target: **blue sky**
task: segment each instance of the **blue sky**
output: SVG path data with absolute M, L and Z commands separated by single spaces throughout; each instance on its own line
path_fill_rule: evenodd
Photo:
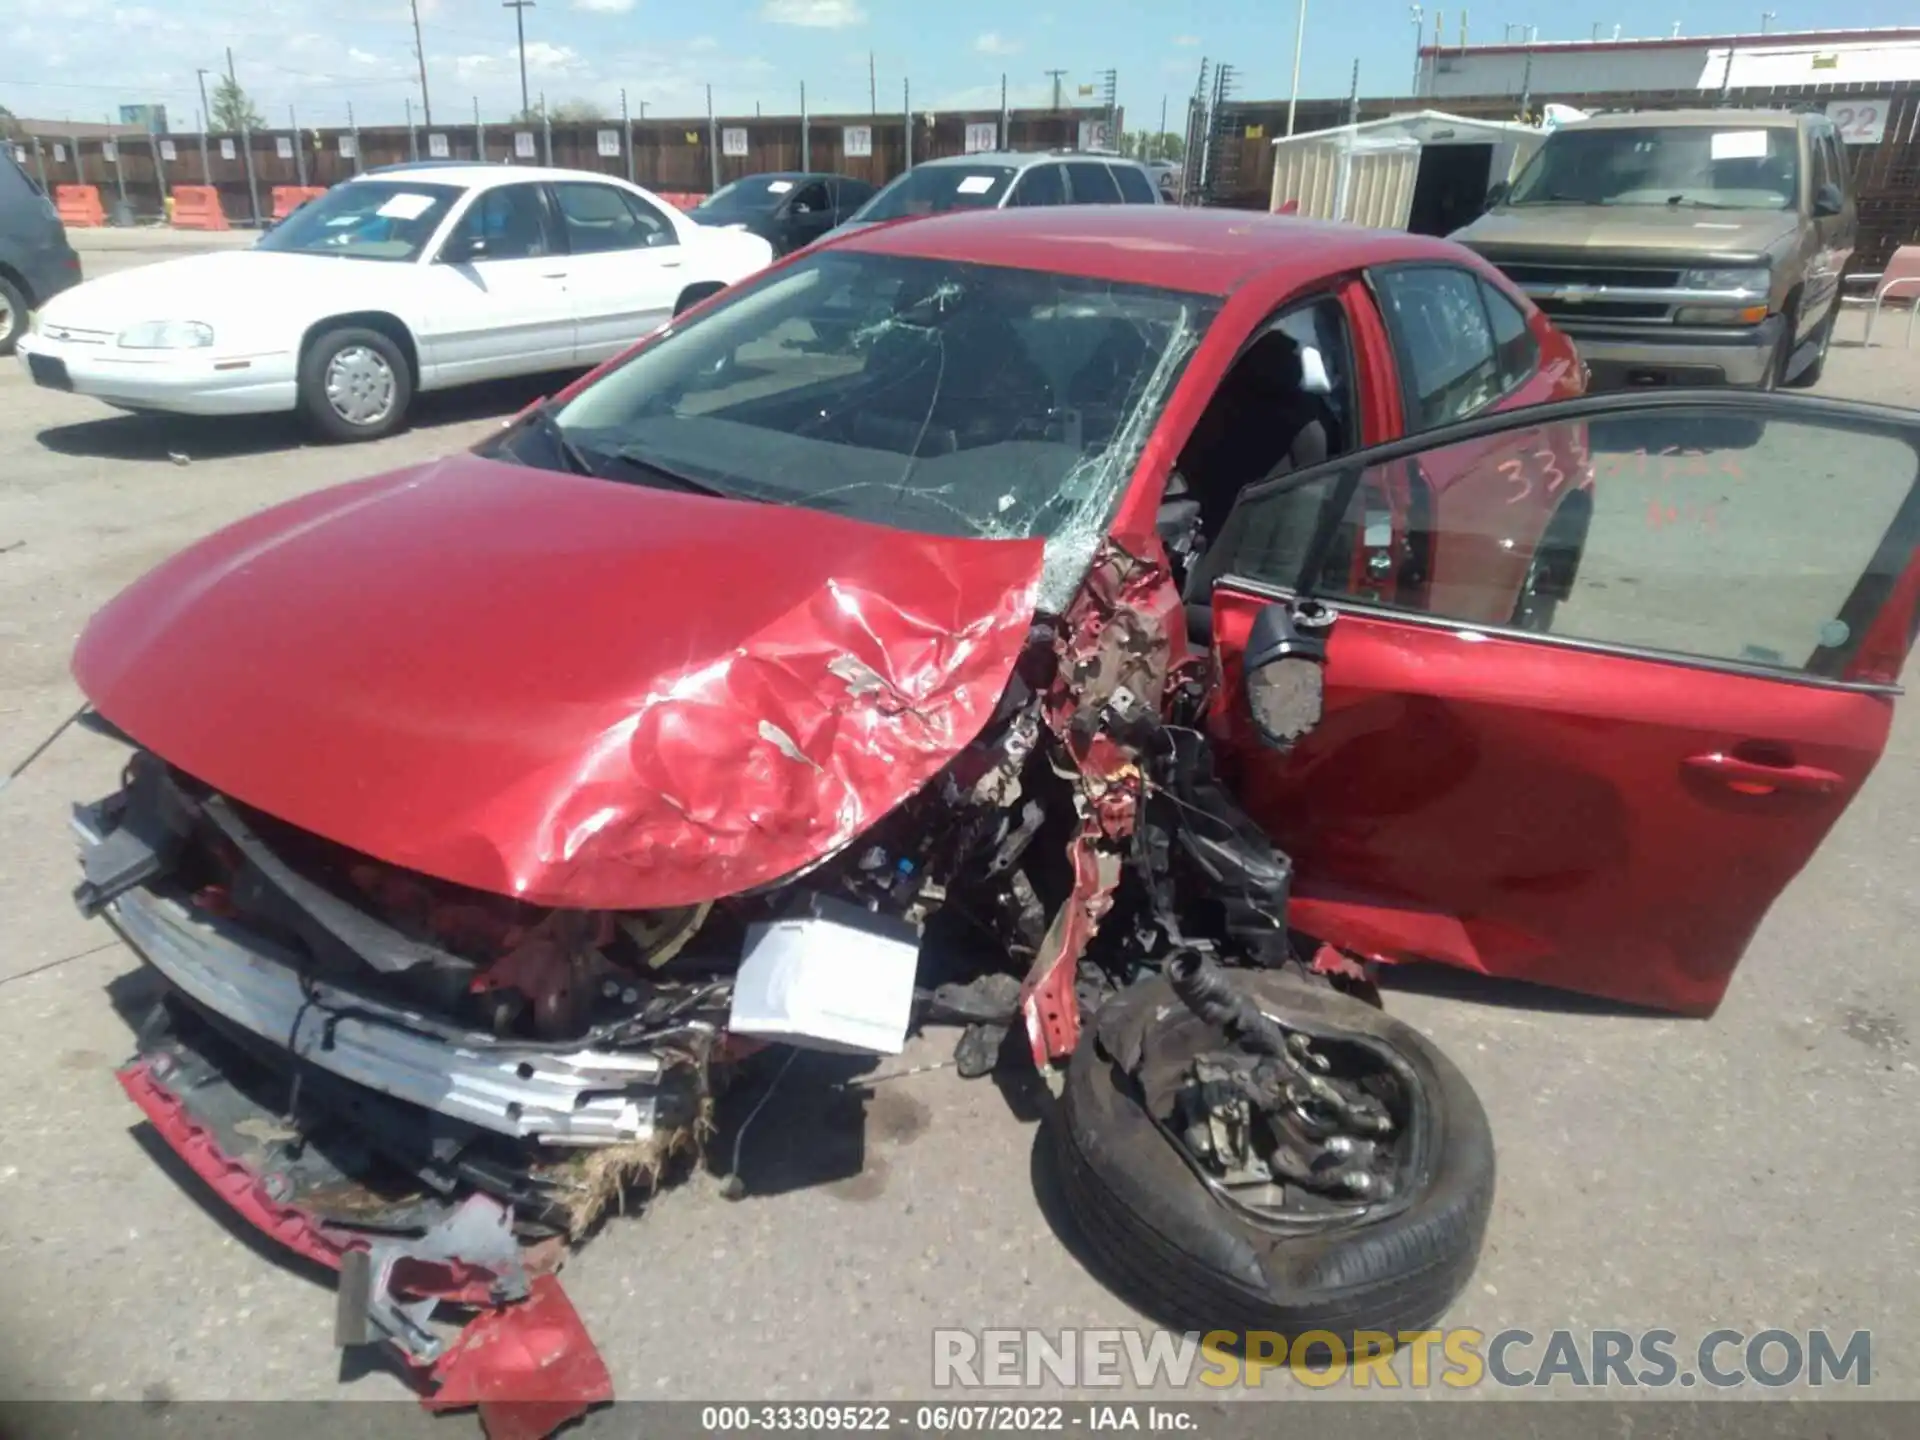
M 873 53 L 881 109 L 898 109 L 903 77 L 911 80 L 915 109 L 995 106 L 1004 72 L 1015 104 L 1046 103 L 1050 69 L 1065 69 L 1069 95 L 1113 66 L 1131 127 L 1156 124 L 1163 96 L 1176 116 L 1205 56 L 1241 68 L 1247 98 L 1283 97 L 1288 90 L 1296 9 L 1288 0 L 1220 0 L 1154 5 L 1117 0 L 981 0 L 933 5 L 905 0 L 542 0 L 526 14 L 530 86 L 554 102 L 585 98 L 617 114 L 620 87 L 655 115 L 700 113 L 708 83 L 723 113 L 792 113 L 803 79 L 815 114 L 868 108 L 868 53 Z M 398 122 L 405 98 L 419 101 L 407 0 L 61 0 L 30 18 L 24 2 L 0 20 L 0 104 L 28 117 L 98 121 L 122 103 L 162 101 L 176 129 L 192 128 L 198 67 L 220 68 L 230 44 L 243 82 L 275 124 L 296 104 L 302 125 L 340 126 L 350 102 L 361 123 Z M 1772 30 L 1920 23 L 1920 11 L 1901 0 L 1852 0 L 1843 6 L 1788 0 L 1593 0 L 1578 8 L 1545 0 L 1471 0 L 1470 38 L 1495 41 L 1507 25 L 1537 25 L 1541 39 L 1585 38 L 1597 22 L 1632 36 L 1666 35 L 1678 19 L 1687 35 L 1757 30 L 1762 9 L 1773 10 Z M 470 122 L 476 97 L 484 117 L 499 119 L 517 107 L 519 88 L 513 17 L 497 0 L 419 0 L 429 87 L 439 123 Z M 1411 80 L 1415 31 L 1403 0 L 1309 0 L 1301 94 L 1344 95 L 1356 58 L 1364 95 L 1406 93 Z M 1430 39 L 1436 8 L 1444 13 L 1449 41 L 1458 37 L 1460 7 L 1426 3 L 1425 32 Z

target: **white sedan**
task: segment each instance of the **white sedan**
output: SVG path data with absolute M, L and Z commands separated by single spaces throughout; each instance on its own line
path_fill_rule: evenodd
M 688 306 L 758 271 L 773 258 L 768 242 L 750 234 L 705 228 L 642 189 L 610 177 L 558 169 L 477 165 L 396 167 L 338 184 L 246 249 L 199 255 L 117 273 L 81 285 L 50 300 L 17 348 L 35 382 L 128 409 L 211 415 L 299 410 L 329 439 L 373 439 L 397 428 L 416 393 L 485 379 L 590 365 L 614 356 Z

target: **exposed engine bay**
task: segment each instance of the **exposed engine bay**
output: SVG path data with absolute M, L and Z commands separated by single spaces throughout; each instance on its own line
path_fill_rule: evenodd
M 82 912 L 107 916 L 169 983 L 123 1083 L 150 1116 L 200 1138 L 210 1169 L 246 1191 L 341 1268 L 341 1343 L 382 1337 L 447 1390 L 448 1345 L 428 1324 L 437 1304 L 509 1306 L 526 1301 L 562 1247 L 704 1140 L 731 1059 L 756 1044 L 735 1005 L 768 930 L 799 921 L 834 939 L 870 934 L 909 958 L 912 1023 L 958 1023 L 962 1073 L 984 1072 L 1018 1023 L 1042 1067 L 1073 1052 L 1084 1016 L 1133 980 L 1161 972 L 1226 1043 L 1186 1066 L 1164 1124 L 1204 1182 L 1252 1208 L 1384 1202 L 1393 1194 L 1404 1100 L 1381 1067 L 1337 1062 L 1214 984 L 1219 965 L 1279 968 L 1296 958 L 1285 923 L 1291 868 L 1217 778 L 1206 726 L 1216 678 L 1186 644 L 1184 615 L 1168 569 L 1107 543 L 1069 612 L 1039 621 L 986 727 L 928 784 L 832 855 L 776 884 L 656 912 L 545 908 L 390 865 L 259 812 L 136 749 L 118 793 L 75 814 L 83 845 Z

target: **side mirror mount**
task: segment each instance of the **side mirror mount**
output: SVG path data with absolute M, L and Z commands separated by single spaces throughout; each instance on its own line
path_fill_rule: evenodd
M 1511 190 L 1510 182 L 1503 180 L 1496 182 L 1489 187 L 1485 196 L 1483 208 L 1488 211 L 1496 208 L 1506 200 Z
M 1839 185 L 1832 182 L 1827 182 L 1819 187 L 1814 196 L 1812 212 L 1815 217 L 1829 217 L 1839 215 L 1844 207 L 1844 195 Z
M 442 250 L 441 259 L 444 263 L 459 265 L 470 264 L 478 260 L 486 258 L 487 244 L 483 237 L 473 236 L 454 236 L 448 240 Z
M 1254 619 L 1244 656 L 1245 688 L 1250 717 L 1263 742 L 1277 749 L 1287 749 L 1317 726 L 1322 714 L 1327 638 L 1336 616 L 1318 600 L 1298 599 L 1266 606 Z

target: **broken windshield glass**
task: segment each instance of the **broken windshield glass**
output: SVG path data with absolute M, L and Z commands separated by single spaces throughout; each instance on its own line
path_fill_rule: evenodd
M 809 507 L 932 535 L 1049 540 L 1042 604 L 1058 605 L 1070 594 L 1178 377 L 1219 303 L 1207 297 L 1038 271 L 843 251 L 826 252 L 764 279 L 677 333 L 671 331 L 558 410 L 566 436 L 587 454 L 635 456 L 724 496 Z

